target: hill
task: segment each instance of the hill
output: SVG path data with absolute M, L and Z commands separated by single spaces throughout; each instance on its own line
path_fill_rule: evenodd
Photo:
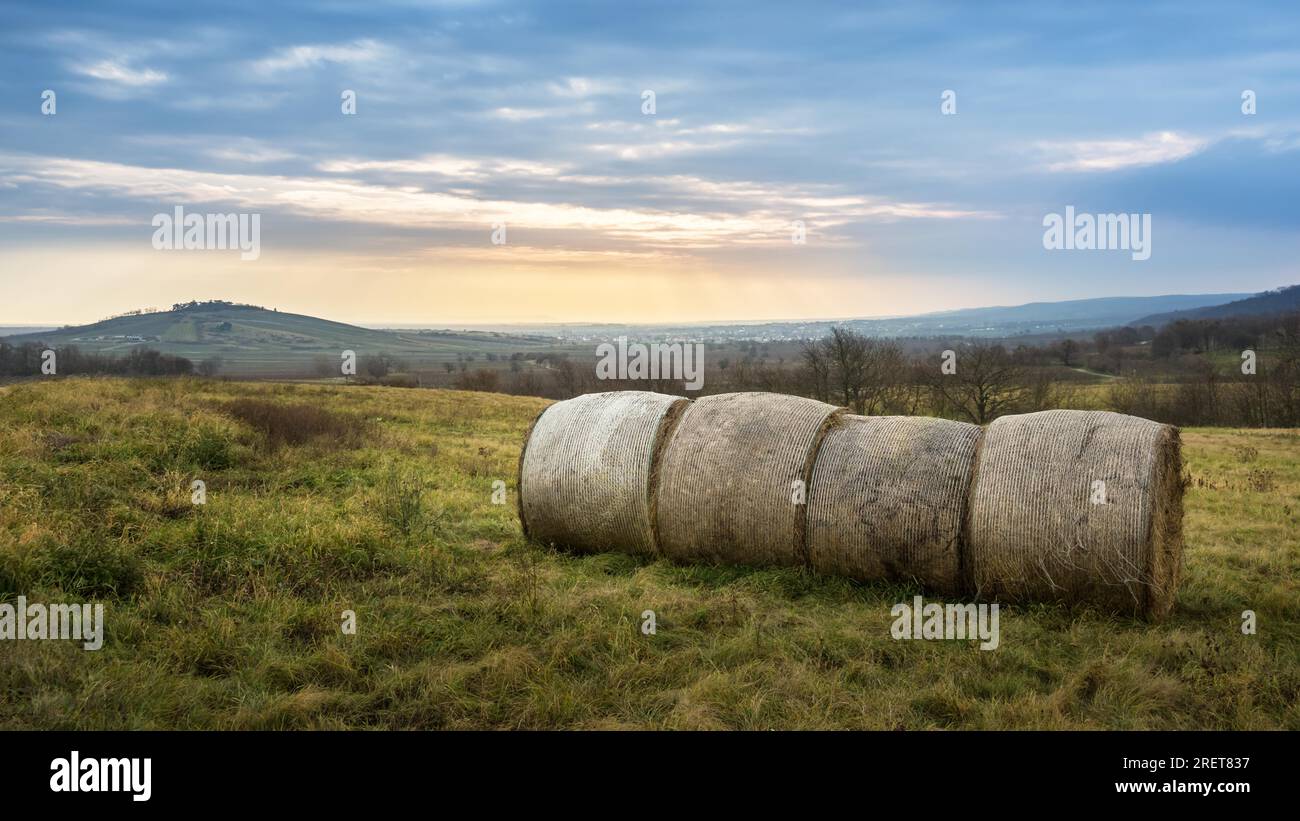
M 1220 305 L 1250 295 L 1242 293 L 1222 293 L 1217 294 L 1173 295 L 1141 297 L 1109 297 L 1049 302 L 1036 302 L 1013 306 L 997 306 L 928 313 L 920 316 L 925 318 L 996 323 L 1067 323 L 1092 322 L 1122 325 L 1149 314 L 1200 308 L 1206 306 Z
M 1300 310 L 1300 285 L 1292 285 L 1229 302 L 1225 304 L 1155 314 L 1144 317 L 1130 324 L 1158 326 L 1182 319 L 1214 319 L 1243 316 L 1261 316 Z
M 90 352 L 119 354 L 140 345 L 200 362 L 213 357 L 222 359 L 222 373 L 238 375 L 273 375 L 301 373 L 315 358 L 323 356 L 336 363 L 342 351 L 351 349 L 360 356 L 383 353 L 425 367 L 464 355 L 496 352 L 508 356 L 511 352 L 544 346 L 553 340 L 492 332 L 410 331 L 375 330 L 310 316 L 220 301 L 179 304 L 171 310 L 118 316 L 87 325 L 16 334 L 2 339 L 10 344 L 37 342 L 54 347 L 73 345 Z

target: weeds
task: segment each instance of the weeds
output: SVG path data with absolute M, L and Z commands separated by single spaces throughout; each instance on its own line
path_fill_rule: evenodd
M 390 464 L 380 486 L 379 510 L 382 518 L 395 533 L 408 538 L 427 534 L 440 528 L 443 522 L 444 512 L 440 509 L 429 506 L 425 500 L 428 482 L 417 474 L 402 471 L 395 465 Z
M 1276 485 L 1275 473 L 1272 470 L 1260 468 L 1253 468 L 1247 475 L 1247 485 L 1249 489 L 1257 493 L 1270 493 L 1275 489 Z
M 275 449 L 283 445 L 301 445 L 308 442 L 324 440 L 326 444 L 341 447 L 355 447 L 361 443 L 364 422 L 313 405 L 303 404 L 284 404 L 262 400 L 243 398 L 230 403 L 223 408 L 226 413 L 264 434 L 269 448 Z

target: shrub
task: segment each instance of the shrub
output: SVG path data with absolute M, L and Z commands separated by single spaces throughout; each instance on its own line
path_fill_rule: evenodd
M 394 373 L 377 379 L 377 384 L 388 387 L 394 387 L 415 388 L 420 386 L 419 378 L 415 375 L 410 373 Z
M 270 447 L 274 448 L 283 444 L 298 445 L 317 439 L 329 439 L 336 445 L 355 446 L 360 443 L 364 422 L 311 405 L 303 404 L 289 405 L 255 399 L 239 399 L 224 407 L 225 412 L 264 434 Z
M 455 380 L 455 388 L 463 390 L 489 392 L 497 392 L 499 385 L 499 377 L 497 372 L 489 369 L 478 369 L 472 372 L 464 373 Z

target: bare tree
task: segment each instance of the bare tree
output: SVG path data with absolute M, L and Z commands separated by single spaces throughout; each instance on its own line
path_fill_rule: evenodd
M 864 407 L 866 413 L 871 414 L 884 411 L 897 401 L 898 394 L 908 375 L 908 362 L 901 349 L 897 344 L 878 340 L 868 340 L 868 361 L 869 365 L 864 393 Z
M 806 377 L 811 384 L 814 397 L 824 401 L 836 401 L 859 414 L 871 414 L 883 409 L 889 402 L 891 393 L 905 364 L 901 351 L 895 344 L 867 337 L 844 328 L 833 328 L 828 336 L 818 341 L 805 343 L 802 352 Z
M 802 344 L 801 356 L 804 364 L 804 370 L 808 378 L 810 392 L 813 398 L 825 402 L 830 402 L 830 386 L 831 366 L 823 345 L 823 340 L 805 340 Z
M 479 368 L 472 372 L 463 373 L 456 379 L 455 388 L 463 390 L 486 392 L 497 392 L 499 387 L 499 375 L 497 371 L 485 368 Z
M 315 375 L 321 378 L 340 375 L 342 367 L 327 355 L 323 354 L 316 354 L 312 360 L 312 370 Z
M 1024 370 L 1024 387 L 1018 409 L 1022 413 L 1069 407 L 1076 402 L 1076 392 L 1068 383 L 1055 380 L 1050 369 L 1040 368 L 1029 368 Z
M 219 372 L 223 364 L 222 357 L 210 357 L 203 360 L 198 364 L 197 369 L 199 374 L 206 377 L 213 377 Z
M 898 350 L 898 375 L 890 390 L 887 405 L 891 412 L 909 416 L 921 414 L 925 408 L 925 401 L 930 383 L 930 365 L 917 359 L 910 361 L 903 357 L 901 350 Z
M 1053 347 L 1053 351 L 1060 361 L 1063 366 L 1072 367 L 1075 355 L 1077 354 L 1079 347 L 1078 343 L 1070 337 L 1062 340 Z
M 513 374 L 509 392 L 516 395 L 538 396 L 542 395 L 540 386 L 533 371 L 512 371 Z M 519 363 L 515 362 L 511 364 L 517 365 Z
M 552 372 L 561 398 L 571 398 L 582 394 L 594 379 L 594 372 L 579 366 L 566 356 L 561 356 L 553 360 Z
M 1270 361 L 1266 363 L 1264 375 L 1269 386 L 1270 406 L 1265 413 L 1266 424 L 1289 426 L 1300 424 L 1300 313 L 1293 313 L 1279 318 L 1279 325 L 1267 343 L 1272 350 Z
M 957 353 L 954 373 L 944 374 L 937 363 L 931 371 L 934 388 L 943 405 L 976 424 L 984 424 L 1014 409 L 1021 401 L 1026 391 L 1024 371 L 1002 345 L 985 342 L 975 342 L 961 348 Z
M 857 414 L 864 413 L 863 391 L 867 377 L 868 361 L 866 338 L 859 334 L 843 328 L 832 328 L 830 335 L 822 341 L 832 369 L 832 383 L 844 406 L 852 407 Z

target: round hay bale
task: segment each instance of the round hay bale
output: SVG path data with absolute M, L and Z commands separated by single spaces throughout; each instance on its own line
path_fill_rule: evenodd
M 655 550 L 652 483 L 654 459 L 668 431 L 690 400 L 643 391 L 621 391 L 585 395 L 548 406 L 534 421 L 525 441 L 519 468 L 519 514 L 527 538 L 580 551 L 617 551 L 652 555 Z
M 864 580 L 918 581 L 927 588 L 943 594 L 957 594 L 963 587 L 961 539 L 974 456 L 982 431 L 977 425 L 934 418 L 893 416 L 871 417 L 844 415 L 842 423 L 827 433 L 818 452 L 807 501 L 807 533 L 810 562 L 819 571 Z
M 1178 429 L 1147 420 L 1109 412 L 1055 410 L 996 419 L 987 429 L 979 453 L 969 510 L 968 549 L 973 581 L 977 594 L 1027 600 L 1087 601 L 1157 619 L 1170 611 L 1181 572 L 1182 482 Z
M 806 487 L 811 477 L 813 459 L 821 438 L 842 412 L 836 407 L 800 397 L 756 392 L 714 395 L 697 399 L 687 408 L 666 447 L 661 461 L 657 503 L 657 525 L 661 552 L 672 559 L 759 565 L 795 565 L 807 563 L 804 541 Z M 796 501 L 796 481 L 802 482 L 803 492 Z

